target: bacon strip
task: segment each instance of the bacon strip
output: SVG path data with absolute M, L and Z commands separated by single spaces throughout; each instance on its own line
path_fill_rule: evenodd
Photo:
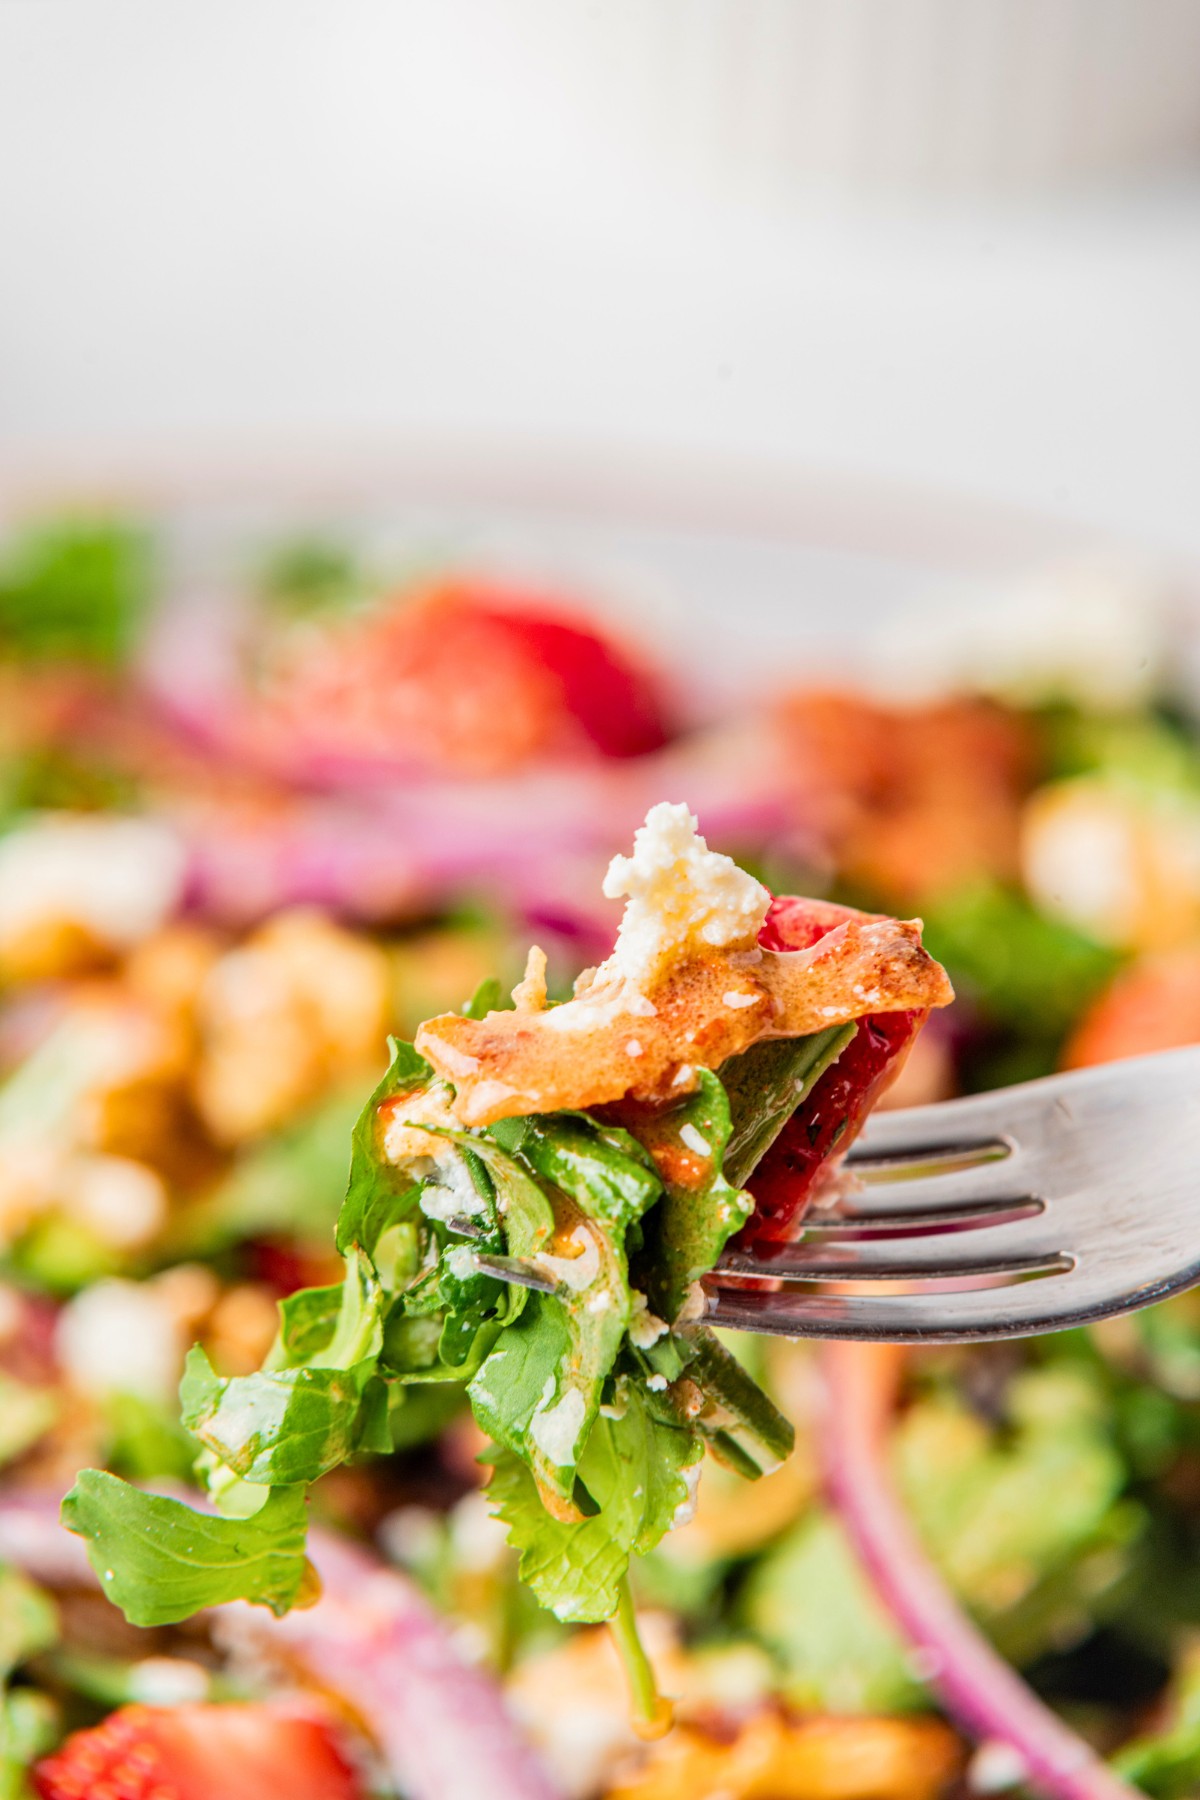
M 561 1007 L 491 1013 L 478 1022 L 449 1013 L 428 1022 L 417 1032 L 416 1047 L 457 1090 L 452 1108 L 465 1125 L 481 1126 L 507 1116 L 597 1106 L 629 1097 L 654 1102 L 676 1097 L 694 1087 L 696 1067 L 713 1068 L 762 1039 L 806 1035 L 871 1014 L 920 1011 L 947 1004 L 954 995 L 944 971 L 920 946 L 920 925 L 838 909 L 839 923 L 804 950 L 709 951 L 675 966 L 647 997 L 627 983 L 594 983 Z M 823 925 L 835 909 L 821 909 Z

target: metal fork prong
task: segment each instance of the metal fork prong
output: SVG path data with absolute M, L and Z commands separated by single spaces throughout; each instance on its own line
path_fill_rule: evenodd
M 1077 1309 L 1068 1297 L 1075 1277 L 1068 1273 L 1009 1286 L 991 1286 L 956 1292 L 863 1295 L 797 1291 L 766 1294 L 750 1290 L 726 1290 L 710 1295 L 709 1323 L 729 1329 L 788 1336 L 934 1344 L 1029 1335 L 1062 1328 L 1098 1316 L 1082 1292 Z M 1149 1290 L 1134 1303 L 1143 1304 L 1159 1296 Z
M 472 1264 L 478 1272 L 490 1275 L 502 1281 L 552 1295 L 559 1291 L 559 1283 L 526 1259 L 476 1252 L 472 1254 Z
M 916 1210 L 907 1207 L 884 1210 L 822 1212 L 807 1216 L 804 1221 L 803 1237 L 805 1241 L 813 1238 L 853 1240 L 865 1234 L 885 1233 L 892 1237 L 926 1231 L 976 1228 L 992 1222 L 1015 1221 L 1036 1216 L 1045 1210 L 1045 1202 L 1035 1195 L 1007 1198 L 1001 1197 L 945 1207 Z M 769 1257 L 771 1251 L 763 1250 L 763 1258 Z
M 785 1261 L 761 1262 L 753 1257 L 725 1257 L 709 1279 L 718 1284 L 722 1276 L 761 1283 L 833 1280 L 844 1281 L 901 1281 L 1012 1275 L 1069 1270 L 1075 1262 L 1068 1254 L 1053 1248 L 1022 1250 L 1019 1243 L 1007 1247 L 1013 1234 L 1000 1227 L 993 1231 L 909 1239 L 896 1243 L 829 1244 L 798 1251 Z
M 965 1142 L 947 1142 L 929 1141 L 910 1148 L 877 1148 L 874 1139 L 853 1147 L 847 1156 L 845 1166 L 859 1178 L 868 1182 L 931 1179 L 1001 1162 L 1009 1158 L 1017 1147 L 1010 1138 L 991 1137 Z

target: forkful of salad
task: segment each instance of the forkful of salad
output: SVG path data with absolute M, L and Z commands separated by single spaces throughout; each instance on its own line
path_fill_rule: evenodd
M 989 1094 L 868 1117 L 933 1008 L 954 998 L 945 974 L 920 947 L 919 927 L 810 899 L 769 897 L 752 878 L 706 848 L 685 808 L 658 806 L 639 833 L 633 858 L 615 862 L 605 891 L 630 895 L 625 920 L 610 961 L 583 979 L 572 1003 L 547 1009 L 537 953 L 513 1011 L 476 1021 L 433 1020 L 416 1043 L 456 1091 L 455 1110 L 474 1125 L 512 1134 L 547 1111 L 594 1109 L 644 1142 L 669 1191 L 650 1289 L 713 1324 L 789 1336 L 920 1342 L 980 1341 L 1064 1329 L 1152 1303 L 1199 1281 L 1200 1047 L 1045 1079 Z M 691 1120 L 702 1076 L 719 1081 L 728 1099 L 731 1128 L 717 1175 L 741 1195 L 713 1206 L 713 1146 Z M 552 1294 L 564 1278 L 554 1259 L 496 1257 L 477 1251 L 474 1267 Z

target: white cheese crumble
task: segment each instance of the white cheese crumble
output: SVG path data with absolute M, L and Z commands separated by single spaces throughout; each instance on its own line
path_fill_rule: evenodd
M 687 1122 L 680 1129 L 680 1138 L 683 1144 L 697 1154 L 706 1157 L 711 1156 L 711 1146 L 692 1123 Z
M 665 1322 L 651 1311 L 645 1294 L 636 1289 L 631 1289 L 632 1310 L 627 1332 L 631 1342 L 637 1348 L 648 1349 L 666 1333 L 668 1328 Z
M 628 898 L 614 951 L 598 973 L 597 981 L 628 981 L 641 988 L 652 984 L 665 965 L 703 947 L 746 948 L 753 946 L 771 900 L 767 890 L 726 855 L 710 851 L 698 830 L 698 821 L 686 805 L 663 802 L 652 807 L 635 835 L 633 855 L 613 857 L 602 888 L 606 898 Z
M 418 1157 L 441 1160 L 458 1157 L 455 1147 L 445 1139 L 422 1127 L 436 1127 L 443 1130 L 462 1131 L 462 1124 L 449 1107 L 454 1091 L 444 1082 L 415 1092 L 389 1113 L 383 1134 L 382 1147 L 388 1162 L 399 1165 Z
M 686 1490 L 673 1515 L 668 1529 L 674 1531 L 689 1523 L 695 1514 L 701 1470 L 701 1463 L 697 1462 L 681 1471 Z
M 555 1405 L 546 1408 L 544 1394 L 530 1422 L 529 1432 L 537 1446 L 551 1463 L 559 1467 L 567 1467 L 573 1462 L 577 1443 L 584 1419 L 586 1409 L 583 1394 L 577 1389 L 571 1387 Z M 553 1387 L 553 1377 L 549 1385 Z
M 728 1009 L 741 1009 L 756 1005 L 758 996 L 734 990 L 724 993 L 722 997 L 723 1003 Z
M 455 1245 L 446 1250 L 444 1257 L 445 1267 L 455 1279 L 466 1280 L 475 1273 L 474 1253 L 468 1245 Z
M 474 1184 L 464 1159 L 451 1146 L 447 1146 L 448 1153 L 431 1165 L 434 1179 L 428 1180 L 422 1190 L 419 1203 L 421 1212 L 428 1218 L 448 1224 L 457 1217 L 475 1217 L 485 1212 L 485 1204 Z
M 687 1296 L 679 1313 L 677 1322 L 681 1324 L 700 1320 L 706 1318 L 709 1312 L 709 1300 L 701 1283 L 697 1281 L 690 1285 Z
M 580 1292 L 593 1284 L 600 1270 L 600 1248 L 595 1238 L 583 1225 L 577 1225 L 567 1241 L 577 1252 L 572 1255 L 554 1255 L 541 1252 L 536 1259 L 538 1269 L 572 1292 Z

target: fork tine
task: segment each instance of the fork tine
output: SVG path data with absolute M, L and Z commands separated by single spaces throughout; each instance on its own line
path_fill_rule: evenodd
M 770 1260 L 735 1253 L 722 1258 L 715 1275 L 762 1282 L 805 1280 L 912 1280 L 1051 1271 L 1064 1272 L 1075 1264 L 1054 1234 L 1053 1224 L 1040 1214 L 1029 1219 L 963 1232 L 940 1232 L 900 1239 L 801 1244 L 784 1257 Z
M 821 1292 L 763 1292 L 723 1290 L 710 1297 L 709 1323 L 725 1328 L 796 1337 L 845 1338 L 873 1341 L 935 1344 L 1007 1338 L 1060 1329 L 1096 1316 L 1083 1297 L 1076 1307 L 1070 1295 L 1071 1273 L 1012 1286 L 982 1287 L 959 1292 L 864 1295 Z M 1153 1291 L 1131 1303 L 1144 1304 L 1158 1296 Z

